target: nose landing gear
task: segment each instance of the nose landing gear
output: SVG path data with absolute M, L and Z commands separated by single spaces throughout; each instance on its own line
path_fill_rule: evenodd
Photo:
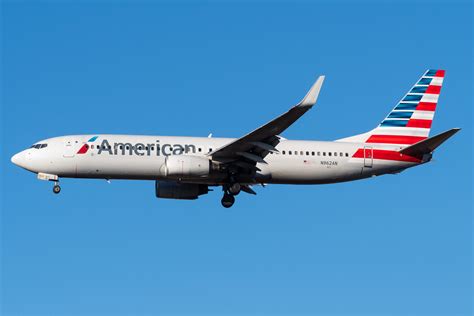
M 54 186 L 53 187 L 53 193 L 58 194 L 60 193 L 61 189 L 61 187 L 60 187 L 58 182 L 55 182 Z
M 53 193 L 57 194 L 60 193 L 61 189 L 61 188 L 59 185 L 59 179 L 58 175 L 43 173 L 39 172 L 41 173 L 38 173 L 37 177 L 39 180 L 48 181 L 54 181 L 53 192 Z

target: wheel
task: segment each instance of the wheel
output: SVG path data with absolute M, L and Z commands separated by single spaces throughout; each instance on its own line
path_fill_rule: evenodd
M 235 200 L 234 196 L 230 194 L 224 194 L 224 195 L 221 201 L 223 207 L 228 208 L 229 208 L 234 204 Z
M 62 188 L 58 185 L 54 185 L 53 188 L 53 192 L 56 194 L 60 193 L 61 189 Z
M 228 191 L 233 195 L 238 195 L 240 193 L 241 189 L 241 185 L 238 183 L 234 183 L 229 187 Z

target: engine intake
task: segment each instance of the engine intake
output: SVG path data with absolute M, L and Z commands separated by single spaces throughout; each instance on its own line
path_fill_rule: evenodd
M 155 181 L 155 186 L 156 198 L 181 199 L 190 200 L 197 199 L 201 195 L 208 194 L 209 190 L 207 185 L 197 184 L 193 184 L 181 183 L 165 181 Z
M 186 178 L 195 177 L 200 177 L 204 176 L 209 175 L 211 167 L 211 161 L 204 157 L 185 155 L 178 155 L 174 156 L 168 156 L 165 161 L 165 162 L 161 168 L 161 173 L 166 177 Z

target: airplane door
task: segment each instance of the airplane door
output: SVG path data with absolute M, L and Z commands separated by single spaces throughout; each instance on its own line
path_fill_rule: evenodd
M 364 146 L 364 167 L 368 168 L 372 168 L 373 164 L 373 148 L 370 146 Z
M 63 154 L 63 157 L 67 158 L 71 158 L 74 157 L 74 150 L 73 145 L 71 141 L 67 141 L 65 145 L 65 150 Z

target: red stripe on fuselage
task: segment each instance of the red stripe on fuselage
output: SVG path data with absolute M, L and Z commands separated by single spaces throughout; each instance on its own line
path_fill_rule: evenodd
M 416 110 L 425 111 L 435 111 L 436 109 L 436 103 L 428 102 L 419 102 L 419 103 L 416 108 Z
M 406 127 L 425 128 L 430 128 L 432 123 L 432 120 L 414 119 L 410 119 L 407 124 Z
M 387 160 L 398 161 L 410 162 L 419 163 L 421 162 L 421 159 L 414 157 L 402 154 L 396 151 L 387 150 L 373 149 L 373 159 Z M 356 158 L 364 158 L 364 149 L 358 149 L 354 155 L 351 157 Z M 369 157 L 365 157 L 369 159 L 371 158 Z
M 427 137 L 413 136 L 389 135 L 372 135 L 367 139 L 366 143 L 376 143 L 397 144 L 413 144 L 425 139 Z

